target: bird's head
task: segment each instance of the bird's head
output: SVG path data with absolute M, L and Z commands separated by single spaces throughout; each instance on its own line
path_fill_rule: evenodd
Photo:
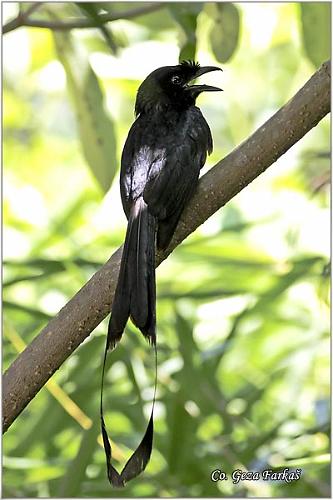
M 207 85 L 188 85 L 191 81 L 206 73 L 217 70 L 221 70 L 221 68 L 210 66 L 205 66 L 201 67 L 199 64 L 192 61 L 184 61 L 179 64 L 174 66 L 167 66 L 156 69 L 143 81 L 138 90 L 135 108 L 136 115 L 145 112 L 167 109 L 185 109 L 194 104 L 196 99 L 201 92 L 208 91 L 222 91 L 220 88 Z

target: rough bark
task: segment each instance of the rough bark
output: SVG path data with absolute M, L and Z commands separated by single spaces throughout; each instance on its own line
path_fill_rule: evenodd
M 192 232 L 247 185 L 264 171 L 298 141 L 330 111 L 330 65 L 327 61 L 321 67 L 296 94 L 293 98 L 252 135 L 200 179 L 197 191 L 184 212 L 168 251 L 157 253 L 157 266 Z M 24 351 L 19 355 L 6 372 L 3 379 L 3 432 L 7 429 L 51 376 L 106 316 L 110 311 L 117 279 L 122 250 L 120 247 L 111 257 L 45 327 Z

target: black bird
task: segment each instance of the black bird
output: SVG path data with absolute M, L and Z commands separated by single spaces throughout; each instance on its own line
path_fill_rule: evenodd
M 136 119 L 130 130 L 122 153 L 120 181 L 122 202 L 128 222 L 119 275 L 109 325 L 104 361 L 108 350 L 113 349 L 120 340 L 129 317 L 156 350 L 156 301 L 155 278 L 155 248 L 164 249 L 168 247 L 182 212 L 196 188 L 200 171 L 213 147 L 210 129 L 200 110 L 195 104 L 197 96 L 204 91 L 221 91 L 216 87 L 205 85 L 188 85 L 192 80 L 206 73 L 221 69 L 213 66 L 202 67 L 193 61 L 184 61 L 177 65 L 158 68 L 149 75 L 139 87 L 135 107 Z M 144 438 L 120 474 L 111 464 L 111 449 L 104 422 L 101 400 L 101 416 L 102 432 L 106 456 L 109 481 L 115 486 L 121 486 L 144 470 L 150 458 L 153 434 L 153 410 Z

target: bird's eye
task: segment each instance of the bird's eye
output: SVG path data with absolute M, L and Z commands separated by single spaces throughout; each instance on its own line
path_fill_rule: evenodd
M 177 84 L 175 85 L 181 84 L 181 78 L 179 76 L 175 75 L 176 76 L 172 76 L 171 81 L 173 84 Z

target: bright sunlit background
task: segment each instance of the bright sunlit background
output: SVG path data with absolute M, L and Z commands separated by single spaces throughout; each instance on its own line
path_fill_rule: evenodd
M 238 496 L 321 497 L 329 496 L 329 223 L 329 117 L 324 119 L 283 157 L 187 239 L 157 270 L 158 304 L 159 383 L 153 456 L 144 474 L 122 490 L 112 491 L 105 474 L 104 453 L 98 438 L 98 405 L 101 361 L 106 329 L 105 320 L 67 361 L 7 432 L 3 440 L 4 462 L 4 497 Z M 205 75 L 205 82 L 224 88 L 224 93 L 202 95 L 198 102 L 212 130 L 215 148 L 205 167 L 204 172 L 232 150 L 294 95 L 329 55 L 330 4 L 316 3 L 169 4 L 147 15 L 114 21 L 108 25 L 118 49 L 114 55 L 97 28 L 55 35 L 49 29 L 20 27 L 3 36 L 4 142 L 4 368 L 8 367 L 20 351 L 82 286 L 124 240 L 126 221 L 121 206 L 118 183 L 119 158 L 133 116 L 136 88 L 155 67 L 177 63 L 179 55 L 194 56 L 202 64 L 220 65 L 224 72 Z M 118 468 L 137 445 L 150 410 L 153 380 L 151 352 L 132 325 L 128 325 L 128 334 L 110 360 L 106 386 L 107 417 L 114 441 Z M 244 470 L 285 469 L 303 468 L 302 478 L 296 482 L 211 482 L 210 473 L 218 467 L 228 473 L 237 468 Z M 64 21 L 83 16 L 76 3 L 42 4 L 31 18 Z M 105 12 L 124 12 L 133 8 L 133 3 L 104 3 Z M 3 3 L 5 22 L 18 15 L 19 3 Z M 97 147 L 93 137 L 97 126 L 106 139 L 105 147 Z M 91 113 L 84 103 L 84 95 L 94 99 Z

